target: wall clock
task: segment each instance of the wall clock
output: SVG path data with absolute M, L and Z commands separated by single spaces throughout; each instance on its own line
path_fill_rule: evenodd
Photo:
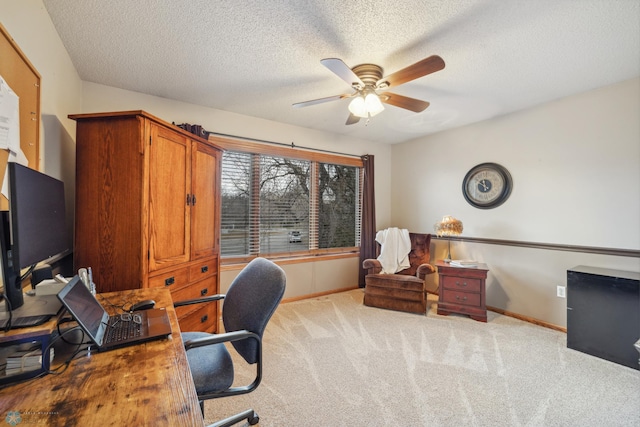
M 512 189 L 512 179 L 510 174 L 507 169 L 500 165 L 495 163 L 482 163 L 472 168 L 466 175 L 463 181 L 462 188 L 463 194 L 468 203 L 475 207 L 482 209 L 490 209 L 499 206 L 506 201 L 510 194 Z

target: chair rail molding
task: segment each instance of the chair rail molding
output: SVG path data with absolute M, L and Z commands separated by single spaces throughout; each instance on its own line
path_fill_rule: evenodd
M 545 243 L 510 240 L 471 237 L 455 236 L 443 236 L 439 237 L 433 234 L 433 239 L 465 242 L 497 245 L 522 247 L 549 250 L 589 253 L 616 256 L 640 258 L 640 250 L 630 249 L 613 248 L 571 245 Z

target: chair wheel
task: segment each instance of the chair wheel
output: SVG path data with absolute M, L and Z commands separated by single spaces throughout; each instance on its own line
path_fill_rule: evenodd
M 258 424 L 259 420 L 259 417 L 256 413 L 255 416 L 248 419 L 249 425 L 254 425 Z

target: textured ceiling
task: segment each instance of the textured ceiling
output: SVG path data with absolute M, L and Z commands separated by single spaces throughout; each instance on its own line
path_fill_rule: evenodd
M 395 143 L 494 117 L 631 78 L 640 76 L 640 0 L 398 0 L 394 1 L 350 0 L 43 0 L 46 8 L 82 80 L 261 118 L 351 136 L 382 143 Z M 393 92 L 431 102 L 430 107 L 418 114 L 391 106 L 368 122 L 346 126 L 348 99 L 295 109 L 293 103 L 351 92 L 347 84 L 320 64 L 321 58 L 338 57 L 351 67 L 365 62 L 383 66 L 385 76 L 435 53 L 445 59 L 446 69 L 400 86 Z

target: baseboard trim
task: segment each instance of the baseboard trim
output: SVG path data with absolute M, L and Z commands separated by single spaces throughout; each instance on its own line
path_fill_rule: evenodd
M 280 303 L 286 303 L 315 298 L 324 296 L 332 294 L 344 292 L 360 288 L 357 285 L 352 287 L 348 287 L 336 289 L 331 290 L 322 292 L 307 294 L 300 296 L 292 297 L 283 299 Z
M 514 318 L 543 327 L 555 330 L 565 333 L 567 332 L 566 328 L 531 317 L 522 315 L 495 307 L 487 306 L 487 310 L 495 312 L 499 314 Z M 298 296 L 294 297 L 286 298 L 281 301 L 281 304 L 298 301 L 320 297 L 332 294 L 344 292 L 352 290 L 359 289 L 358 285 L 357 286 L 349 287 Z M 438 295 L 438 292 L 426 291 L 431 294 Z
M 531 317 L 522 315 L 512 312 L 494 307 L 487 306 L 486 308 L 489 310 L 505 316 L 511 317 L 534 324 L 540 326 L 555 330 L 566 333 L 567 329 L 563 327 L 536 319 Z

